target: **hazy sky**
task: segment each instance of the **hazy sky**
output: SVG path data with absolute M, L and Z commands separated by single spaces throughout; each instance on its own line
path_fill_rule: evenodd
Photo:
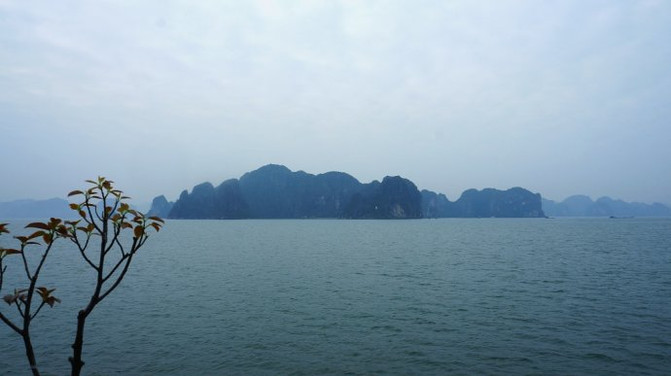
M 423 188 L 445 193 L 453 201 L 467 188 L 506 188 L 521 186 L 556 200 L 577 193 L 635 201 L 671 203 L 671 1 L 535 1 L 80 1 L 0 1 L 0 200 L 61 197 L 90 178 L 105 175 L 141 203 L 161 193 L 174 201 L 182 190 L 206 180 L 216 184 L 272 162 L 312 173 L 344 170 L 363 182 L 401 174 Z

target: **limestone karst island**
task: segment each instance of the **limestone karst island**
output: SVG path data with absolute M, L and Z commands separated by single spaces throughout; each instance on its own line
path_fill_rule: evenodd
M 284 166 L 270 164 L 248 173 L 237 179 L 227 180 L 215 187 L 210 183 L 203 183 L 196 186 L 189 192 L 184 190 L 176 202 L 170 202 L 163 196 L 155 197 L 150 213 L 173 219 L 245 219 L 278 218 L 333 218 L 356 219 L 403 219 L 465 217 L 506 217 L 529 218 L 545 217 L 540 194 L 521 188 L 514 188 L 504 191 L 494 189 L 466 190 L 457 201 L 449 201 L 445 195 L 425 190 L 420 191 L 412 181 L 398 176 L 388 176 L 379 181 L 363 184 L 349 174 L 341 172 L 331 172 L 315 175 L 300 171 L 293 172 Z

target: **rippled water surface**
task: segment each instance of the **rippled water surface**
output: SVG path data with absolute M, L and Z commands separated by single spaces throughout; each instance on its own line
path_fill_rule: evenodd
M 491 219 L 451 219 L 404 221 L 286 220 L 262 221 L 172 221 L 143 248 L 122 286 L 93 312 L 87 329 L 84 372 L 89 375 L 282 375 L 373 375 L 453 375 L 668 375 L 671 369 L 671 219 L 567 219 L 545 220 Z M 61 375 L 69 372 L 67 358 L 74 331 L 74 308 L 81 306 L 91 275 L 69 247 L 58 248 L 44 275 L 44 282 L 56 285 L 63 304 L 42 312 L 33 326 L 39 362 L 45 374 Z M 0 375 L 25 375 L 28 370 L 19 336 L 0 325 Z

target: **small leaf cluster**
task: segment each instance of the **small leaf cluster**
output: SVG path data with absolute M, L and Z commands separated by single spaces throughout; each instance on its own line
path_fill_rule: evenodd
M 21 289 L 19 290 L 15 289 L 13 294 L 4 295 L 3 300 L 9 305 L 16 304 L 20 303 L 25 305 L 27 302 L 28 293 L 29 289 Z M 43 303 L 48 304 L 51 308 L 55 303 L 59 303 L 62 301 L 50 294 L 56 289 L 48 289 L 42 286 L 36 288 L 37 293 L 41 296 Z
M 29 283 L 29 287 L 24 289 L 14 289 L 13 293 L 3 296 L 3 300 L 9 305 L 15 305 L 21 317 L 27 317 L 34 318 L 45 304 L 53 307 L 55 303 L 60 303 L 60 299 L 56 298 L 52 294 L 55 289 L 50 289 L 44 286 L 36 286 L 37 279 L 52 245 L 57 238 L 69 238 L 67 228 L 62 220 L 58 218 L 52 218 L 47 222 L 32 222 L 24 227 L 28 229 L 34 229 L 33 233 L 26 236 L 14 236 L 20 243 L 20 249 L 8 248 L 0 248 L 0 290 L 2 290 L 3 279 L 7 266 L 2 264 L 6 256 L 13 255 L 19 255 L 21 259 Z M 42 245 L 45 247 L 41 258 L 34 271 L 31 272 L 26 254 L 28 247 Z M 35 312 L 30 312 L 32 299 L 35 293 L 41 297 L 41 303 Z M 4 233 L 11 233 L 7 228 L 7 222 L 0 224 L 0 235 Z
M 151 227 L 158 232 L 164 223 L 162 219 L 155 216 L 147 217 L 142 213 L 131 208 L 124 200 L 131 198 L 124 195 L 122 191 L 115 189 L 112 181 L 102 177 L 98 177 L 97 181 L 91 180 L 85 181 L 91 185 L 88 190 L 74 190 L 69 193 L 67 197 L 79 197 L 81 201 L 70 204 L 70 208 L 78 213 L 81 219 L 76 221 L 67 221 L 70 236 L 75 237 L 79 231 L 88 237 L 106 232 L 108 223 L 113 225 L 113 235 L 117 235 L 124 229 L 133 229 L 133 237 L 143 241 L 147 234 L 147 229 Z
M 69 234 L 66 227 L 61 219 L 57 218 L 51 218 L 49 222 L 32 222 L 24 227 L 38 229 L 29 236 L 19 236 L 15 237 L 23 246 L 28 245 L 36 245 L 40 244 L 36 240 L 41 240 L 48 245 L 54 242 L 56 238 L 61 237 L 68 238 Z

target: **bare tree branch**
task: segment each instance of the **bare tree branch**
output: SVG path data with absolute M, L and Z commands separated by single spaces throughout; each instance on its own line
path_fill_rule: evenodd
M 31 320 L 35 318 L 42 308 L 46 303 L 47 302 L 43 300 L 38 308 L 35 312 L 35 313 L 30 316 L 30 318 Z
M 0 320 L 1 320 L 9 327 L 20 335 L 22 335 L 22 330 L 17 326 L 8 318 L 6 317 L 0 311 Z
M 133 257 L 133 253 L 130 253 L 128 258 L 120 275 L 119 276 L 110 288 L 104 293 L 100 296 L 100 301 L 101 301 L 109 295 L 120 283 L 125 276 L 128 270 L 131 263 Z
M 107 282 L 109 279 L 116 271 L 119 267 L 129 256 L 130 255 L 120 258 L 119 260 L 112 269 L 103 279 L 103 283 Z
M 76 245 L 80 253 L 84 259 L 93 269 L 97 270 L 98 268 L 88 257 L 85 252 L 86 249 L 88 245 L 90 238 L 90 234 L 87 235 L 86 243 L 82 246 L 80 243 L 75 230 L 75 235 L 71 238 L 72 242 Z

